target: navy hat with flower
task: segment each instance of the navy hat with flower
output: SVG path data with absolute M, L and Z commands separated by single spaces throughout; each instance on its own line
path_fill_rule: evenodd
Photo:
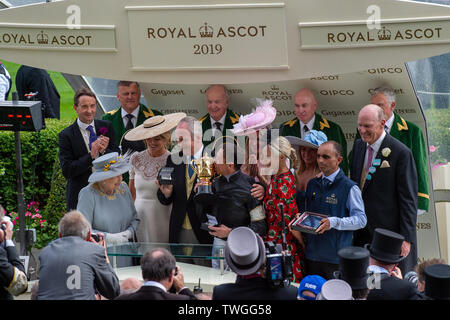
M 94 171 L 89 177 L 88 182 L 91 183 L 102 181 L 110 178 L 118 176 L 130 170 L 131 166 L 129 163 L 129 154 L 124 155 L 120 155 L 116 152 L 112 152 L 99 157 L 92 162 Z

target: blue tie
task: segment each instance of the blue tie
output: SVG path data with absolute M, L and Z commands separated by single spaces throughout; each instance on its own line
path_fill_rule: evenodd
M 87 130 L 88 130 L 90 134 L 89 135 L 89 149 L 91 149 L 91 146 L 93 142 L 97 140 L 97 136 L 93 129 L 93 128 L 90 124 L 87 128 Z
M 189 178 L 193 178 L 192 177 L 194 173 L 194 170 L 193 170 L 191 165 L 190 164 L 189 162 L 188 165 L 188 170 Z M 194 158 L 192 155 L 189 159 L 190 159 L 191 162 L 193 158 L 194 160 Z
M 325 190 L 327 186 L 328 186 L 330 181 L 326 178 L 324 177 L 321 182 L 322 190 Z

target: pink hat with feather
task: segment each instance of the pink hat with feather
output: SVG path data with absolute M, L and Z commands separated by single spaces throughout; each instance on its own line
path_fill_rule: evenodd
M 253 133 L 266 127 L 271 124 L 274 120 L 276 116 L 276 109 L 272 106 L 274 101 L 270 100 L 256 99 L 257 103 L 256 110 L 250 114 L 246 115 L 240 117 L 238 123 L 234 125 L 232 131 L 234 135 L 239 136 L 247 135 Z

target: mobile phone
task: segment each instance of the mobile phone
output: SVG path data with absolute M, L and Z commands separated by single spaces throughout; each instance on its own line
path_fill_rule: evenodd
M 100 240 L 100 238 L 98 234 L 96 233 L 91 233 L 91 238 L 95 240 L 97 242 L 101 241 Z

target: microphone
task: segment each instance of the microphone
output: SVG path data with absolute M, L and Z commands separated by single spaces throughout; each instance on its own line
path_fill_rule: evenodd
M 417 286 L 418 279 L 418 275 L 415 271 L 411 271 L 407 273 L 406 273 L 404 277 L 405 280 L 412 283 L 416 286 Z

